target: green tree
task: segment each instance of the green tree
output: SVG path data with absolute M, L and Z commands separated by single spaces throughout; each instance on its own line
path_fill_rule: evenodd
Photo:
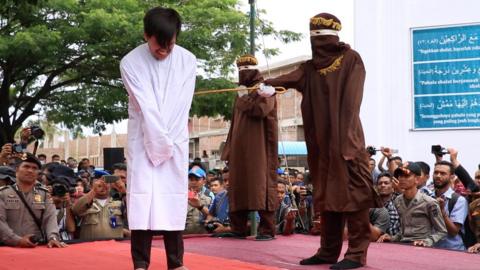
M 177 9 L 182 16 L 184 23 L 183 31 L 177 43 L 193 52 L 199 60 L 199 65 L 204 71 L 208 79 L 200 78 L 202 89 L 229 84 L 226 80 L 218 79 L 230 74 L 234 60 L 239 55 L 245 53 L 248 48 L 248 15 L 238 10 L 238 0 L 167 0 L 161 1 L 139 0 L 0 0 L 0 145 L 13 139 L 15 132 L 29 116 L 38 114 L 55 123 L 62 123 L 67 127 L 73 129 L 82 126 L 91 126 L 97 131 L 103 130 L 106 124 L 127 118 L 127 97 L 120 79 L 118 66 L 121 58 L 132 49 L 142 43 L 143 31 L 142 19 L 146 10 L 157 5 L 168 6 Z M 275 31 L 268 22 L 264 22 L 263 27 L 258 29 L 267 35 L 274 35 L 286 41 L 299 40 L 299 35 L 291 32 Z M 222 109 L 220 96 L 195 100 L 198 115 L 210 115 L 214 113 L 206 104 L 211 103 L 211 99 L 216 100 Z M 229 114 L 226 110 L 219 109 L 216 113 Z

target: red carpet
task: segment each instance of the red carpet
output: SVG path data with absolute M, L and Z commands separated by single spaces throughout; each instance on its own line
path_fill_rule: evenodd
M 289 237 L 277 236 L 276 240 L 263 242 L 259 241 L 247 240 L 204 238 L 190 238 L 185 240 L 185 247 L 187 252 L 239 260 L 259 264 L 274 266 L 284 269 L 329 269 L 329 265 L 323 266 L 301 266 L 297 263 L 303 258 L 313 255 L 319 247 L 319 236 L 294 235 Z M 460 252 L 428 248 L 416 247 L 405 245 L 385 243 L 380 244 L 371 243 L 367 260 L 367 267 L 361 269 L 413 270 L 411 269 L 434 270 L 480 270 L 480 254 L 471 254 Z M 346 249 L 346 241 L 342 252 L 342 256 Z M 155 244 L 162 245 L 157 240 Z
M 329 265 L 319 266 L 298 266 L 298 261 L 313 254 L 319 246 L 319 237 L 313 236 L 295 235 L 288 237 L 277 236 L 277 240 L 264 242 L 249 240 L 221 239 L 207 237 L 185 238 L 185 265 L 192 270 L 218 270 L 231 269 L 238 270 L 245 269 L 249 270 L 298 269 L 329 269 Z M 45 247 L 39 247 L 32 249 L 27 249 L 0 247 L 0 270 L 11 270 L 15 269 L 30 270 L 44 270 L 48 269 L 59 270 L 87 270 L 91 269 L 112 270 L 129 270 L 133 268 L 130 256 L 130 245 L 128 241 L 121 242 L 111 241 L 101 241 L 89 243 L 74 244 L 64 249 L 49 249 Z M 368 270 L 375 269 L 404 270 L 420 269 L 425 270 L 480 270 L 480 255 L 451 251 L 394 244 L 382 244 L 372 243 L 369 249 L 368 266 L 362 269 Z M 163 240 L 155 240 L 152 250 L 152 261 L 151 270 L 166 269 L 166 262 L 163 247 Z
M 3 247 L 0 248 L 0 270 L 6 270 L 85 270 L 89 269 L 110 270 L 129 270 L 133 269 L 130 256 L 130 246 L 128 242 L 105 241 L 75 244 L 63 249 L 49 249 L 43 246 L 32 249 L 26 249 Z M 279 269 L 274 267 L 253 264 L 236 260 L 186 253 L 184 262 L 187 267 L 192 270 L 229 269 L 270 270 Z M 152 263 L 149 269 L 167 269 L 164 250 L 160 248 L 152 248 Z

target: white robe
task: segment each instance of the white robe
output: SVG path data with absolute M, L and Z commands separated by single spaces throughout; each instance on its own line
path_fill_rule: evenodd
M 193 96 L 196 72 L 196 59 L 194 55 L 182 47 L 175 45 L 169 56 L 163 60 L 158 60 L 151 55 L 147 44 L 143 44 L 134 49 L 122 59 L 120 66 L 123 82 L 129 94 L 129 111 L 127 158 L 128 169 L 127 184 L 127 203 L 129 227 L 132 230 L 162 230 L 173 231 L 184 230 L 187 210 L 188 170 L 188 116 Z

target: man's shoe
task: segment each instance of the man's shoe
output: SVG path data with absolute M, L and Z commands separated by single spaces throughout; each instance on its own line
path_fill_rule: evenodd
M 231 238 L 242 239 L 246 239 L 246 236 L 243 235 L 239 233 L 233 232 L 226 232 L 222 233 L 218 233 L 212 234 L 212 237 L 225 238 Z
M 346 259 L 343 259 L 343 260 L 331 266 L 330 269 L 354 269 L 359 268 L 364 266 L 361 263 L 354 261 Z
M 320 258 L 315 255 L 314 255 L 310 257 L 302 260 L 300 261 L 300 265 L 312 265 L 327 264 L 331 264 L 336 262 L 330 262 Z
M 255 238 L 256 241 L 268 241 L 276 239 L 273 236 L 269 235 L 257 235 Z

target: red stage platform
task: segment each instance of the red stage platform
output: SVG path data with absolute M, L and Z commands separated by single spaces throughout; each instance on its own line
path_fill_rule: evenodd
M 221 239 L 206 237 L 185 238 L 185 265 L 192 270 L 201 270 L 212 269 L 216 270 L 233 269 L 267 270 L 280 269 L 329 269 L 329 265 L 319 266 L 298 266 L 299 259 L 312 255 L 319 246 L 319 237 L 313 236 L 295 235 L 288 237 L 278 236 L 276 240 L 263 242 L 251 240 Z M 11 270 L 15 269 L 36 270 L 51 269 L 60 270 L 64 269 L 71 270 L 105 269 L 110 270 L 128 270 L 133 268 L 130 257 L 130 246 L 128 241 L 119 242 L 113 241 L 100 241 L 88 243 L 74 244 L 64 249 L 49 249 L 45 247 L 39 247 L 32 249 L 25 249 L 4 247 L 0 247 L 0 270 Z M 409 270 L 413 269 L 436 270 L 469 270 L 480 269 L 480 255 L 460 252 L 393 244 L 382 244 L 372 243 L 369 250 L 368 265 L 364 269 L 370 269 Z M 151 269 L 167 269 L 162 240 L 155 240 L 152 252 L 152 260 Z

